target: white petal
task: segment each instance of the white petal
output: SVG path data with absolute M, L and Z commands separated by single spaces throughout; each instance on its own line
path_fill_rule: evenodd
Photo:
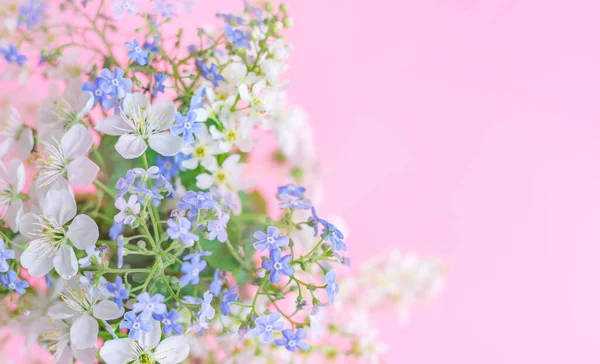
M 218 163 L 217 159 L 213 156 L 207 156 L 202 162 L 202 166 L 212 173 L 216 172 L 218 169 Z
M 4 158 L 8 153 L 12 147 L 15 141 L 16 140 L 10 137 L 8 138 L 7 138 L 1 142 L 0 143 L 0 159 Z
M 40 243 L 30 243 L 30 244 L 21 256 L 21 264 L 28 270 L 29 274 L 33 276 L 38 277 L 44 276 L 50 272 L 53 267 L 53 256 L 38 256 L 37 252 L 40 247 Z
M 47 193 L 43 203 L 42 210 L 44 215 L 54 218 L 61 227 L 69 221 L 76 215 L 77 209 L 75 200 L 69 189 L 50 189 Z
M 59 249 L 57 253 L 53 259 L 53 264 L 58 274 L 64 279 L 69 279 L 73 277 L 77 272 L 78 268 L 78 262 L 73 249 L 70 245 L 63 244 Z
M 128 159 L 135 159 L 143 154 L 147 147 L 145 141 L 139 136 L 131 134 L 126 134 L 120 136 L 115 146 L 115 148 L 123 158 Z
M 196 121 L 201 122 L 202 122 L 206 121 L 209 115 L 209 113 L 206 109 L 202 108 L 198 108 L 193 110 L 196 115 Z
M 95 363 L 96 355 L 96 351 L 95 347 L 90 347 L 92 348 L 82 349 L 83 350 L 77 349 L 73 349 L 73 354 L 75 358 L 77 361 L 82 363 L 83 364 L 93 364 Z
M 99 236 L 99 230 L 95 221 L 87 215 L 81 214 L 75 217 L 69 227 L 66 235 L 73 244 L 73 245 L 79 249 L 84 250 L 95 246 Z
M 122 308 L 120 309 L 116 303 L 112 301 L 105 300 L 100 302 L 93 306 L 93 316 L 99 319 L 104 320 L 113 320 L 118 318 L 122 316 L 124 312 Z
M 132 130 L 131 126 L 119 115 L 113 115 L 101 120 L 96 123 L 95 129 L 105 134 L 110 135 L 117 136 L 130 133 Z
M 84 156 L 80 156 L 68 164 L 67 168 L 68 176 L 68 180 L 72 183 L 79 186 L 87 186 L 91 184 L 95 179 L 99 171 L 99 167 L 93 162 L 88 158 Z
M 31 128 L 27 127 L 22 131 L 17 140 L 17 151 L 20 157 L 24 160 L 28 158 L 32 151 L 34 146 L 34 141 L 33 132 Z
M 142 109 L 146 109 L 149 103 L 148 100 L 144 94 L 140 92 L 136 92 L 134 93 L 130 93 L 126 95 L 123 101 L 123 110 L 126 115 L 131 116 L 133 112 L 138 110 L 138 108 Z
M 52 306 L 48 309 L 48 315 L 53 318 L 61 320 L 64 319 L 74 316 L 77 312 L 75 311 L 63 301 L 59 301 Z
M 149 332 L 142 331 L 140 335 L 140 339 L 138 341 L 140 345 L 145 351 L 149 351 L 157 346 L 160 340 L 161 336 L 161 326 L 159 321 L 152 320 L 152 330 Z
M 18 200 L 11 203 L 6 209 L 5 213 L 4 218 L 13 232 L 18 232 L 21 219 L 23 215 L 23 204 L 22 200 Z
M 62 352 L 60 349 L 54 354 L 58 356 L 55 364 L 73 364 L 73 354 L 70 347 L 64 343 L 59 343 L 59 345 L 62 349 Z
M 93 135 L 86 127 L 80 124 L 77 124 L 70 128 L 63 136 L 61 140 L 61 145 L 67 159 L 72 159 L 78 156 L 81 156 L 85 154 L 90 150 L 93 143 Z
M 71 345 L 77 349 L 84 349 L 94 347 L 97 341 L 99 328 L 97 320 L 88 314 L 84 312 L 80 317 L 76 319 L 71 327 L 70 332 Z
M 192 170 L 196 169 L 198 166 L 198 159 L 192 158 L 188 159 L 187 159 L 181 162 L 181 165 L 187 169 Z
M 17 192 L 21 192 L 25 186 L 26 180 L 26 173 L 24 165 L 19 159 L 12 159 L 9 164 L 7 169 L 8 171 L 8 175 L 9 181 Z
M 154 354 L 154 358 L 161 364 L 176 364 L 184 361 L 188 357 L 190 350 L 188 339 L 186 336 L 180 335 L 182 336 L 175 336 L 169 337 L 164 340 L 157 346 Z
M 36 239 L 37 237 L 35 234 L 38 228 L 37 224 L 42 222 L 39 216 L 33 213 L 24 213 L 19 222 L 19 232 L 31 240 L 27 240 L 30 241 Z
M 156 116 L 156 117 L 160 117 L 161 122 L 157 130 L 164 130 L 170 128 L 174 121 L 175 109 L 174 103 L 170 100 L 159 100 L 152 105 L 152 114 Z
M 136 357 L 135 353 L 132 346 L 132 340 L 128 338 L 124 338 L 120 339 L 110 340 L 105 342 L 103 346 L 100 350 L 100 355 L 103 360 L 108 364 L 120 364 L 127 363 L 135 359 Z
M 157 134 L 151 135 L 148 140 L 150 147 L 154 150 L 160 154 L 164 156 L 172 156 L 180 152 L 184 144 L 184 140 L 181 138 L 172 134 L 171 132 L 165 132 Z
M 214 181 L 214 177 L 211 175 L 204 173 L 199 175 L 196 178 L 196 186 L 201 189 L 208 189 L 212 186 Z
M 233 154 L 228 157 L 223 163 L 223 169 L 227 171 L 230 171 L 236 168 L 240 159 L 240 155 L 238 154 Z

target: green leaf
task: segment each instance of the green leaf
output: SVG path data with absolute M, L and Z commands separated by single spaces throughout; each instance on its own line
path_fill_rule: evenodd
M 251 193 L 241 192 L 239 193 L 242 204 L 242 211 L 246 214 L 266 214 L 267 208 L 266 200 L 264 198 L 258 191 L 254 191 Z
M 212 254 L 209 256 L 204 257 L 208 264 L 215 268 L 231 272 L 235 274 L 239 271 L 240 266 L 224 243 L 222 243 L 217 240 L 210 241 L 200 237 L 200 243 L 204 251 L 210 251 Z

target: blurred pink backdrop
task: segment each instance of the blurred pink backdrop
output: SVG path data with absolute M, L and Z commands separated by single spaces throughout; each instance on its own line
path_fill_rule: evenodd
M 449 265 L 447 289 L 437 301 L 418 307 L 407 327 L 398 326 L 394 312 L 380 314 L 376 323 L 390 349 L 384 360 L 388 363 L 597 363 L 600 359 L 600 266 L 596 257 L 600 252 L 600 137 L 598 101 L 600 85 L 599 6 L 597 1 L 439 0 L 404 1 L 336 1 L 306 0 L 290 2 L 290 10 L 296 25 L 288 32 L 295 49 L 287 77 L 291 78 L 290 98 L 309 112 L 324 169 L 324 211 L 344 217 L 350 230 L 349 248 L 355 265 L 372 255 L 396 248 L 444 257 Z M 177 19 L 191 28 L 214 20 L 214 12 L 240 9 L 241 0 L 200 0 L 193 14 Z

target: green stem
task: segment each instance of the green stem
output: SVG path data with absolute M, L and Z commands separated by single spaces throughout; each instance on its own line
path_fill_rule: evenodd
M 94 183 L 97 187 L 101 189 L 110 196 L 114 199 L 116 198 L 116 193 L 99 180 L 95 180 Z

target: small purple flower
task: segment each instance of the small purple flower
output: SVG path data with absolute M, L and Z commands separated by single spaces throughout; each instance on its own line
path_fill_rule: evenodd
M 140 0 L 117 0 L 112 4 L 112 8 L 116 19 L 122 19 L 125 14 L 135 15 L 140 11 L 134 4 Z
M 166 312 L 166 305 L 162 302 L 164 302 L 164 295 L 157 293 L 152 296 L 147 292 L 142 292 L 137 298 L 137 302 L 133 304 L 133 312 L 140 313 L 141 318 L 145 320 L 149 319 L 154 314 L 160 314 Z
M 123 284 L 123 280 L 119 275 L 115 279 L 115 283 L 106 282 L 104 286 L 107 291 L 113 295 L 113 301 L 117 304 L 119 308 L 123 308 L 123 302 L 129 298 L 128 291 Z
M 124 239 L 122 235 L 119 235 L 117 239 L 118 247 L 117 252 L 118 256 L 118 260 L 117 264 L 118 268 L 121 268 L 123 264 L 124 247 L 125 243 Z
M 217 17 L 224 19 L 226 22 L 230 24 L 245 25 L 246 23 L 245 19 L 231 14 L 217 13 Z
M 186 273 L 180 278 L 180 283 L 182 286 L 186 286 L 191 283 L 194 284 L 199 284 L 199 279 L 200 273 L 205 269 L 207 265 L 206 261 L 202 260 L 199 254 L 194 254 L 196 255 L 187 256 L 183 259 L 190 257 L 190 261 L 186 261 L 182 264 L 181 271 L 182 273 Z
M 212 195 L 208 193 L 192 191 L 187 191 L 181 199 L 181 203 L 177 205 L 179 209 L 185 210 L 190 209 L 190 216 L 194 216 L 198 214 L 198 210 L 208 210 L 217 206 L 217 202 L 213 200 Z
M 9 269 L 9 265 L 7 261 L 9 259 L 15 259 L 15 254 L 13 250 L 9 249 L 4 249 L 5 242 L 1 237 L 0 239 L 0 272 L 7 272 Z
M 148 61 L 149 52 L 141 47 L 137 39 L 133 39 L 133 43 L 125 42 L 126 46 L 129 50 L 128 54 L 129 58 L 136 62 L 140 65 L 147 65 Z
M 153 75 L 154 80 L 154 84 L 152 88 L 153 90 L 153 97 L 157 97 L 158 93 L 163 93 L 165 92 L 165 88 L 164 83 L 167 79 L 167 78 L 166 74 L 162 73 L 158 74 Z
M 15 63 L 20 67 L 22 67 L 27 60 L 26 56 L 18 53 L 17 47 L 13 45 L 11 45 L 7 48 L 0 48 L 0 52 L 8 63 Z
M 255 319 L 256 326 L 251 332 L 252 337 L 262 336 L 262 341 L 265 343 L 271 343 L 274 339 L 273 331 L 277 331 L 283 329 L 284 324 L 281 320 L 281 314 L 277 313 L 273 313 L 269 316 L 262 316 Z
M 5 274 L 0 275 L 0 282 L 9 290 L 15 291 L 21 295 L 26 293 L 25 289 L 29 287 L 29 283 L 23 280 L 19 280 L 16 273 L 10 270 Z
M 175 4 L 168 3 L 164 0 L 154 0 L 153 4 L 154 2 L 155 7 L 152 11 L 153 14 L 156 14 L 161 16 L 165 18 L 171 18 L 175 16 L 176 16 L 175 8 L 176 8 Z
M 220 269 L 216 268 L 213 279 L 209 286 L 209 291 L 215 295 L 219 295 L 221 291 L 223 283 L 224 283 L 222 278 Z
M 326 288 L 326 292 L 329 299 L 330 303 L 334 304 L 334 297 L 339 291 L 339 286 L 336 282 L 336 272 L 334 271 L 330 271 L 326 274 L 325 278 Z
M 233 29 L 230 25 L 226 25 L 224 30 L 226 38 L 230 41 L 233 42 L 236 48 L 248 48 L 249 43 L 250 39 L 248 34 L 239 29 Z
M 124 316 L 125 320 L 121 322 L 119 327 L 122 329 L 129 329 L 129 338 L 133 340 L 138 340 L 140 337 L 141 331 L 147 332 L 151 332 L 153 325 L 148 320 L 141 317 L 141 315 L 137 315 L 132 311 L 128 311 Z
M 212 319 L 215 315 L 216 311 L 215 310 L 211 305 L 212 300 L 214 296 L 209 292 L 211 291 L 206 291 L 204 294 L 200 311 L 200 315 L 203 316 L 207 317 L 208 319 Z
M 141 210 L 141 206 L 138 202 L 138 195 L 131 195 L 127 201 L 122 198 L 118 198 L 115 203 L 115 207 L 121 211 L 118 214 L 114 216 L 114 221 L 118 223 L 122 223 L 126 225 L 132 225 L 136 220 L 137 216 Z
M 230 312 L 230 304 L 236 302 L 238 299 L 239 295 L 237 293 L 233 293 L 238 289 L 238 284 L 227 291 L 223 292 L 221 304 L 220 305 L 221 311 L 223 315 L 228 316 Z
M 198 236 L 190 232 L 190 230 L 192 227 L 192 223 L 186 218 L 181 218 L 178 223 L 173 219 L 169 219 L 167 222 L 168 226 L 167 233 L 171 239 L 180 241 L 188 246 L 193 246 L 194 242 L 199 240 Z
M 176 162 L 174 156 L 170 156 L 164 157 L 166 156 L 157 155 L 155 161 L 159 169 L 159 173 L 163 176 L 168 180 L 172 180 L 175 177 L 179 175 L 179 168 Z
M 110 227 L 109 232 L 109 236 L 111 240 L 117 240 L 119 236 L 123 233 L 125 226 L 123 223 L 118 223 L 116 222 Z
M 295 334 L 291 329 L 286 329 L 282 331 L 284 338 L 275 340 L 275 346 L 285 346 L 287 350 L 292 351 L 290 352 L 295 352 L 297 347 L 303 351 L 307 351 L 309 349 L 309 345 L 302 341 L 307 335 L 304 329 L 298 329 Z
M 212 83 L 214 87 L 218 86 L 218 82 L 224 80 L 224 77 L 222 75 L 218 74 L 218 67 L 215 63 L 211 64 L 210 69 L 204 62 L 200 62 L 199 65 L 203 77 Z
M 175 194 L 175 190 L 170 182 L 163 175 L 159 175 L 159 176 L 156 181 L 156 184 L 153 188 L 153 192 L 156 193 L 161 193 L 166 192 L 168 197 L 169 196 L 174 196 Z
M 200 88 L 195 95 L 192 96 L 190 103 L 190 110 L 199 109 L 197 108 L 202 108 L 204 103 L 204 99 L 206 96 L 207 92 L 205 88 Z
M 266 235 L 263 231 L 258 231 L 254 233 L 254 238 L 258 240 L 252 244 L 256 250 L 261 251 L 265 250 L 267 248 L 270 250 L 275 249 L 279 249 L 279 247 L 287 246 L 289 243 L 289 238 L 286 236 L 280 236 L 279 229 L 273 226 L 268 226 Z
M 129 170 L 124 178 L 119 178 L 116 184 L 116 187 L 119 191 L 116 197 L 116 199 L 120 198 L 124 195 L 129 192 L 130 189 L 134 184 L 136 180 L 136 174 L 134 170 Z
M 208 224 L 209 240 L 214 240 L 216 237 L 220 242 L 224 242 L 228 239 L 227 229 L 227 225 L 230 218 L 228 214 L 223 214 L 222 216 L 215 220 L 210 221 Z
M 100 103 L 101 107 L 106 110 L 111 109 L 114 105 L 114 99 L 110 98 L 108 94 L 105 93 L 102 89 L 101 84 L 104 80 L 100 77 L 97 77 L 94 81 L 94 83 L 88 82 L 84 83 L 81 90 L 91 92 L 94 96 L 94 102 Z
M 346 244 L 341 240 L 345 238 L 344 237 L 343 233 L 332 224 L 324 220 L 321 221 L 324 225 L 324 229 L 320 237 L 324 237 L 326 241 L 330 243 L 335 251 L 339 251 L 340 250 L 346 252 L 347 248 Z
M 172 332 L 180 336 L 183 332 L 183 326 L 176 321 L 181 317 L 177 310 L 172 309 L 168 313 L 158 314 L 153 314 L 153 319 L 162 322 L 162 329 L 164 333 L 168 335 Z
M 21 24 L 26 24 L 28 30 L 32 30 L 36 25 L 40 23 L 44 16 L 44 13 L 46 9 L 46 5 L 42 1 L 36 0 L 30 0 L 28 4 L 21 4 L 19 8 L 19 15 L 20 13 L 19 22 Z
M 132 84 L 131 80 L 123 77 L 124 73 L 121 69 L 115 68 L 113 72 L 106 68 L 101 71 L 100 76 L 102 80 L 100 84 L 102 91 L 109 95 L 119 97 L 117 98 L 122 98 L 131 90 Z
M 184 117 L 180 112 L 176 112 L 175 117 L 175 124 L 171 126 L 171 130 L 172 134 L 177 135 L 182 135 L 184 140 L 188 144 L 194 144 L 194 135 L 200 133 L 203 129 L 203 124 L 196 120 L 197 116 L 196 112 L 190 111 Z
M 281 195 L 287 195 L 299 198 L 302 198 L 306 190 L 304 187 L 295 185 L 293 184 L 288 184 L 283 186 L 279 186 L 278 189 L 277 196 L 280 198 Z
M 270 259 L 264 260 L 262 263 L 262 267 L 266 270 L 271 272 L 269 278 L 274 283 L 279 283 L 281 279 L 281 274 L 292 276 L 295 272 L 294 268 L 289 265 L 293 257 L 289 254 L 281 257 L 281 251 L 277 249 L 270 250 Z
M 311 208 L 310 204 L 302 199 L 305 191 L 305 187 L 298 186 L 291 184 L 287 185 L 278 187 L 277 198 L 281 201 L 278 206 L 281 208 L 288 208 L 296 210 L 306 210 Z

